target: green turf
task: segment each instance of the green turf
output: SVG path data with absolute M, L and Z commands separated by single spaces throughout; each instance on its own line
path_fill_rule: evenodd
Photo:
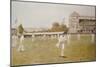
M 55 39 L 45 38 L 46 39 L 35 38 L 34 42 L 31 41 L 31 38 L 29 38 L 25 39 L 24 43 L 25 51 L 23 52 L 19 52 L 17 51 L 18 45 L 14 48 L 12 48 L 12 58 L 11 56 L 12 60 L 11 60 L 12 65 L 22 65 L 26 64 L 24 65 L 31 64 L 40 64 L 51 63 L 55 63 L 70 62 L 86 61 L 95 61 L 96 59 L 96 46 L 95 41 L 93 44 L 91 41 L 91 37 L 90 35 L 86 36 L 85 35 L 80 37 L 82 38 L 79 40 L 78 41 L 76 35 L 73 35 L 70 40 L 70 41 L 69 45 L 66 40 L 64 53 L 66 57 L 66 58 L 59 57 L 60 55 L 60 49 L 56 47 L 57 39 L 53 38 Z

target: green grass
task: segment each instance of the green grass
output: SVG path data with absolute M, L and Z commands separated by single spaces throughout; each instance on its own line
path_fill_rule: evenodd
M 31 38 L 29 38 L 25 39 L 24 43 L 25 51 L 23 52 L 18 52 L 17 50 L 18 46 L 17 46 L 14 48 L 12 48 L 12 58 L 11 56 L 12 60 L 11 60 L 12 65 L 21 65 L 34 64 L 38 64 L 53 63 L 57 63 L 68 62 L 72 62 L 87 61 L 95 61 L 96 59 L 96 46 L 95 42 L 93 43 L 92 44 L 90 35 L 86 36 L 85 35 L 80 37 L 82 38 L 79 40 L 78 41 L 76 35 L 74 35 L 71 37 L 70 44 L 66 43 L 68 42 L 66 40 L 64 53 L 66 57 L 67 58 L 63 58 L 59 57 L 60 55 L 60 49 L 59 49 L 56 47 L 57 39 L 53 39 L 47 38 L 49 39 L 44 39 L 36 38 L 33 43 L 31 40 Z

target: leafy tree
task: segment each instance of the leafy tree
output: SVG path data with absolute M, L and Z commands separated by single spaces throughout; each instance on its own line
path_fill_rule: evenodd
M 18 32 L 19 34 L 23 34 L 24 30 L 23 26 L 22 25 L 21 23 L 18 27 Z
M 67 34 L 68 28 L 65 24 L 61 24 L 60 26 L 60 30 L 66 32 Z
M 67 26 L 65 24 L 61 24 L 61 26 L 58 22 L 54 22 L 52 25 L 52 27 L 50 31 L 55 32 L 61 32 L 62 31 L 67 32 L 68 30 Z
M 51 31 L 55 32 L 59 32 L 60 26 L 58 22 L 54 22 L 52 25 Z

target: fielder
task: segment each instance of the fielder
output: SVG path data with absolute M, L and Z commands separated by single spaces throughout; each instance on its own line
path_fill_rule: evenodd
M 24 51 L 24 45 L 23 44 L 24 40 L 24 36 L 22 35 L 21 35 L 19 43 L 18 51 Z
M 17 43 L 17 39 L 18 39 L 17 35 L 13 35 L 12 38 L 12 47 L 16 47 Z
M 61 55 L 60 56 L 64 58 L 65 58 L 64 53 L 65 43 L 66 39 L 64 34 L 63 34 L 59 36 L 58 39 L 58 44 L 57 42 L 56 46 L 61 49 Z
M 35 36 L 36 35 L 32 34 L 32 42 L 35 40 Z

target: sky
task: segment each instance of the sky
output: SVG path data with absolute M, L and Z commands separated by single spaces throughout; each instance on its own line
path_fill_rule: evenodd
M 76 5 L 58 4 L 44 3 L 28 2 L 22 2 L 16 1 L 12 1 L 12 5 L 10 6 L 12 6 L 11 13 L 11 19 L 12 27 L 15 27 L 17 25 L 22 24 L 24 28 L 45 28 L 49 27 L 47 28 L 51 27 L 52 23 L 57 22 L 62 23 L 64 18 L 65 25 L 66 23 L 66 26 L 69 21 L 69 18 L 70 14 L 74 12 L 74 11 L 78 13 L 80 14 L 78 15 L 85 16 L 95 16 L 95 7 L 93 6 Z

